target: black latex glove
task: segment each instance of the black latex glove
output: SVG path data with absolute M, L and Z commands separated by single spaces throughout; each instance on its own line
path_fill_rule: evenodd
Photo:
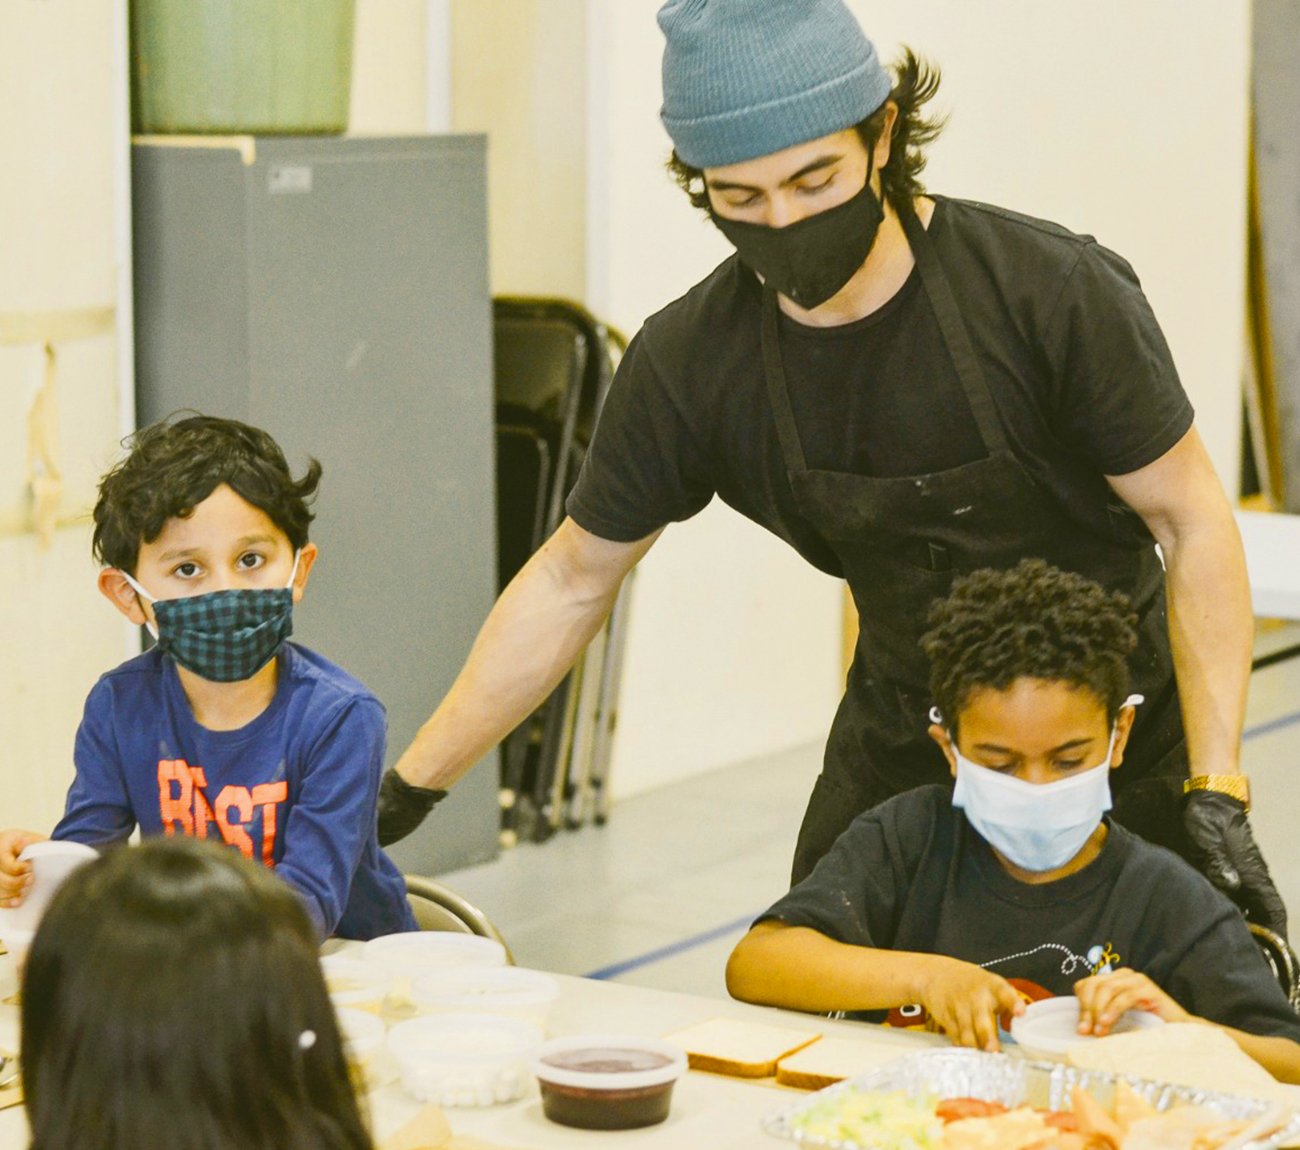
M 1188 794 L 1184 811 L 1185 828 L 1199 856 L 1201 869 L 1209 880 L 1232 899 L 1246 914 L 1249 921 L 1265 926 L 1286 939 L 1286 910 L 1251 831 L 1243 803 L 1224 793 L 1199 790 Z
M 403 839 L 419 826 L 435 805 L 447 796 L 448 791 L 429 789 L 408 783 L 391 767 L 382 777 L 378 798 L 378 840 L 382 847 Z

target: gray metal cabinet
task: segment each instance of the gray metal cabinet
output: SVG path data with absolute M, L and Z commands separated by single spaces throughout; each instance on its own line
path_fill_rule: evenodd
M 184 407 L 245 420 L 274 434 L 297 474 L 314 455 L 324 468 L 312 532 L 321 554 L 296 617 L 296 638 L 344 667 L 373 689 L 388 709 L 390 765 L 450 685 L 495 597 L 495 518 L 491 311 L 487 272 L 485 140 L 480 136 L 371 139 L 282 137 L 137 142 L 133 152 L 137 412 L 141 426 Z M 429 874 L 485 860 L 497 850 L 496 752 L 458 785 L 421 830 L 391 850 L 402 869 Z

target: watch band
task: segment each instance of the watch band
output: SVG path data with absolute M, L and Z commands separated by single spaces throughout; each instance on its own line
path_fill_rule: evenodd
M 1246 810 L 1250 810 L 1249 784 L 1246 774 L 1209 774 L 1190 777 L 1184 784 L 1184 794 L 1199 790 L 1216 792 L 1226 794 L 1242 802 Z

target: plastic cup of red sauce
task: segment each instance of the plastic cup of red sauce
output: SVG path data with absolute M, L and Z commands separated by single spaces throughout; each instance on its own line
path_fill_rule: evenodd
M 685 1051 L 661 1040 L 623 1035 L 598 1034 L 570 1036 L 549 1041 L 539 1049 L 532 1066 L 539 1081 L 544 1115 L 550 1120 L 563 1125 L 589 1129 L 629 1129 L 654 1125 L 665 1120 L 669 1114 L 673 1085 L 688 1067 Z

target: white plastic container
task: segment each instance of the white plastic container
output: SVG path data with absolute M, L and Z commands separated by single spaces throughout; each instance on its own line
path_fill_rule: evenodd
M 336 1008 L 356 1009 L 378 1015 L 383 1011 L 385 999 L 392 985 L 394 976 L 389 970 L 377 964 L 346 955 L 331 954 L 321 957 L 320 963 L 330 997 Z
M 413 979 L 430 971 L 458 967 L 504 966 L 506 962 L 505 948 L 494 940 L 474 935 L 440 931 L 419 931 L 391 934 L 371 939 L 361 948 L 364 961 L 375 963 L 407 979 Z
M 1029 1004 L 1023 1014 L 1012 1019 L 1011 1034 L 1022 1051 L 1032 1057 L 1061 1060 L 1070 1049 L 1095 1040 L 1096 1036 L 1078 1034 L 1079 1002 L 1076 996 L 1060 996 L 1045 999 Z M 1131 1010 L 1121 1015 L 1109 1033 L 1117 1034 L 1164 1025 L 1163 1020 L 1151 1012 Z
M 362 959 L 388 970 L 392 978 L 383 1013 L 390 1019 L 407 1019 L 415 1016 L 416 1008 L 411 998 L 412 980 L 432 971 L 465 967 L 504 966 L 506 962 L 505 948 L 494 940 L 473 935 L 438 931 L 396 933 L 371 939 L 362 946 Z
M 58 888 L 73 870 L 98 857 L 98 852 L 90 846 L 70 841 L 47 840 L 31 844 L 19 854 L 19 861 L 31 862 L 32 882 L 21 905 L 16 907 L 0 907 L 0 938 L 13 956 L 16 966 L 21 967 L 46 907 Z
M 446 969 L 422 975 L 412 982 L 411 997 L 419 1014 L 428 1015 L 477 1013 L 516 1018 L 533 1024 L 544 1030 L 551 1010 L 559 995 L 559 984 L 555 979 L 541 972 L 515 967 L 502 966 Z
M 385 1053 L 386 1026 L 382 1019 L 370 1012 L 346 1007 L 336 1009 L 336 1015 L 348 1058 L 369 1087 L 377 1085 L 378 1064 Z
M 455 1107 L 480 1107 L 512 1101 L 522 1096 L 531 1081 L 531 1062 L 544 1037 L 539 1027 L 518 1019 L 468 1013 L 416 1018 L 396 1024 L 388 1033 L 387 1046 L 398 1062 L 403 1088 L 417 1100 Z

